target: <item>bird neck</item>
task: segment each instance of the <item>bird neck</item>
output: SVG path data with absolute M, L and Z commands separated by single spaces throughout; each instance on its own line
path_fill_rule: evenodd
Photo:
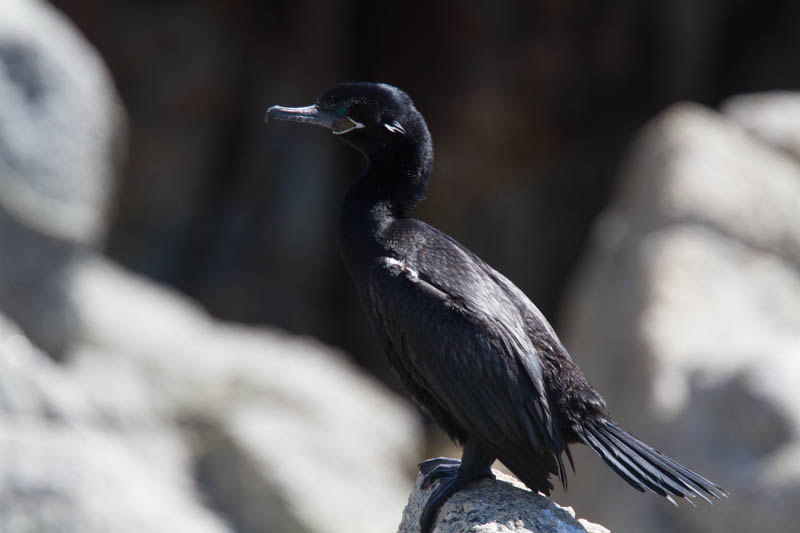
M 345 261 L 357 284 L 366 284 L 367 268 L 375 257 L 391 254 L 387 240 L 388 230 L 397 219 L 407 217 L 423 199 L 432 167 L 433 158 L 430 140 L 427 136 L 420 143 L 409 139 L 402 146 L 383 147 L 366 153 L 368 164 L 364 174 L 348 189 L 342 209 L 340 223 L 340 242 Z
M 385 230 L 397 217 L 385 189 L 374 176 L 370 174 L 371 167 L 368 167 L 367 172 L 349 188 L 346 194 L 342 209 L 340 223 L 341 237 L 345 247 L 356 248 L 363 250 L 375 248 L 380 246 L 381 238 Z
M 385 205 L 394 217 L 400 218 L 408 216 L 424 198 L 433 163 L 433 154 L 429 135 L 404 139 L 390 145 L 382 145 L 366 153 L 368 164 L 365 172 L 350 190 L 369 203 Z

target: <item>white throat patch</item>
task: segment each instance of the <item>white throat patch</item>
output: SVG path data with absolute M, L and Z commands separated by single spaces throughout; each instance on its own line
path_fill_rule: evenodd
M 354 120 L 351 117 L 347 116 L 345 118 L 351 122 L 351 126 L 343 130 L 333 131 L 334 135 L 341 135 L 357 129 L 365 128 L 364 124 Z

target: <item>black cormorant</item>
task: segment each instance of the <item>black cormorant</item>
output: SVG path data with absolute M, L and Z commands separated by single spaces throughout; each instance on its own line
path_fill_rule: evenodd
M 563 455 L 572 463 L 568 445 L 579 441 L 589 446 L 623 479 L 643 493 L 646 489 L 666 498 L 720 497 L 728 495 L 722 488 L 693 472 L 621 429 L 609 416 L 601 395 L 590 385 L 570 357 L 547 320 L 521 290 L 456 240 L 409 215 L 423 198 L 433 163 L 432 142 L 426 123 L 406 93 L 390 85 L 373 83 L 344 83 L 327 90 L 314 105 L 298 108 L 270 107 L 265 118 L 320 125 L 363 153 L 368 163 L 365 172 L 347 191 L 340 219 L 341 252 L 371 323 L 392 366 L 413 400 L 464 450 L 461 460 L 437 458 L 420 463 L 425 486 L 440 480 L 421 514 L 421 531 L 430 532 L 437 510 L 448 497 L 469 483 L 492 475 L 490 466 L 497 458 L 531 489 L 549 494 L 551 473 L 567 486 Z

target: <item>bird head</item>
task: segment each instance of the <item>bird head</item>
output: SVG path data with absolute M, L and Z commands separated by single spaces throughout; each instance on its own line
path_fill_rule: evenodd
M 339 84 L 327 90 L 313 105 L 302 107 L 271 106 L 267 111 L 265 121 L 282 120 L 310 124 L 326 128 L 339 138 L 358 149 L 372 162 L 379 162 L 410 146 L 430 150 L 430 135 L 424 120 L 407 94 L 399 89 L 388 84 L 359 82 Z

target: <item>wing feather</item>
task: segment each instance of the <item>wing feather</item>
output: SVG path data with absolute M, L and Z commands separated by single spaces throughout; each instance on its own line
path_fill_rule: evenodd
M 428 401 L 436 401 L 433 411 L 442 410 L 452 415 L 467 432 L 495 451 L 502 460 L 502 455 L 523 454 L 531 448 L 539 455 L 559 455 L 563 448 L 558 430 L 553 423 L 544 390 L 542 370 L 520 317 L 494 316 L 485 309 L 503 309 L 506 314 L 511 307 L 495 301 L 491 306 L 472 306 L 468 297 L 449 292 L 425 279 L 425 275 L 402 262 L 388 257 L 381 257 L 372 264 L 369 283 L 371 303 L 387 350 L 394 352 L 399 372 L 409 374 L 404 378 L 428 394 Z M 547 460 L 549 471 L 560 470 L 560 461 Z

